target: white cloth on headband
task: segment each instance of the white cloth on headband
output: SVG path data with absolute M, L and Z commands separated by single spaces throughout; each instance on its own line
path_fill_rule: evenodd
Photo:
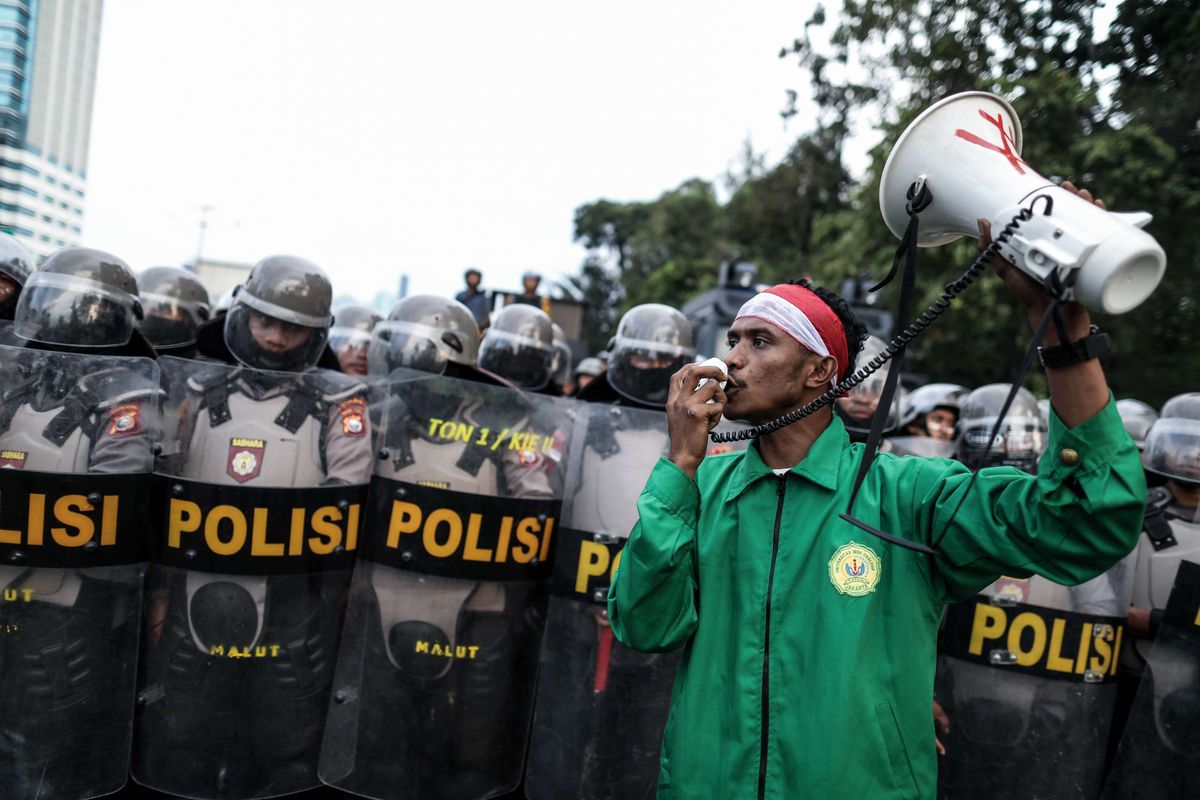
M 829 349 L 810 319 L 803 311 L 787 300 L 774 294 L 761 292 L 743 304 L 735 318 L 753 317 L 769 322 L 782 330 L 796 340 L 802 346 L 822 357 L 832 356 Z M 835 385 L 842 365 L 838 364 L 835 368 L 831 383 Z

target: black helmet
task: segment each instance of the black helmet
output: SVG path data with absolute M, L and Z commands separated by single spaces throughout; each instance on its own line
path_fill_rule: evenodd
M 1164 405 L 1158 420 L 1153 423 L 1146 436 L 1143 454 L 1143 465 L 1148 471 L 1169 479 L 1188 485 L 1200 484 L 1200 393 L 1186 393 L 1172 398 Z
M 145 313 L 140 328 L 147 340 L 156 348 L 169 348 L 195 344 L 198 327 L 211 317 L 211 309 L 207 291 L 194 274 L 183 269 L 163 266 L 146 269 L 138 279 L 141 299 Z
M 325 347 L 330 324 L 331 286 L 326 274 L 313 263 L 295 256 L 270 256 L 260 261 L 252 268 L 246 281 L 236 292 L 224 325 L 224 338 L 229 351 L 239 362 L 255 369 L 287 371 L 301 371 L 316 365 Z
M 528 305 L 511 305 L 504 308 L 492 318 L 491 326 L 485 332 L 479 351 L 479 367 L 500 376 L 520 388 L 535 391 L 545 388 L 550 381 L 555 358 L 552 324 L 550 317 L 541 309 Z
M 1013 466 L 1030 473 L 1036 473 L 1038 462 L 1046 444 L 1047 425 L 1038 408 L 1037 400 L 1031 392 L 1023 388 L 1019 390 L 1001 424 L 994 440 L 988 440 L 1003 404 L 1011 388 L 1010 384 L 989 384 L 973 391 L 963 400 L 956 441 L 955 457 L 972 469 L 1001 465 Z
M 367 366 L 366 355 L 374 328 L 382 319 L 381 315 L 369 307 L 355 304 L 344 306 L 335 313 L 334 320 L 329 336 L 329 344 L 338 359 L 343 371 L 355 374 L 366 374 Z
M 21 290 L 26 284 L 30 275 L 35 269 L 35 259 L 31 252 L 13 236 L 6 233 L 0 233 L 0 276 L 6 277 L 13 286 L 4 286 L 3 290 L 8 293 L 0 301 L 0 319 L 9 320 L 13 318 Z
M 622 315 L 615 336 L 610 343 L 607 379 L 612 388 L 627 399 L 637 403 L 660 406 L 665 404 L 669 391 L 670 376 L 694 359 L 695 353 L 692 327 L 682 313 L 670 306 L 652 303 L 635 306 Z
M 443 373 L 449 363 L 471 368 L 475 367 L 479 346 L 479 328 L 470 310 L 459 301 L 432 295 L 412 295 L 399 301 L 386 320 L 377 324 L 373 332 L 368 353 L 369 373 L 385 375 L 396 369 L 404 368 L 436 373 Z
M 105 348 L 122 346 L 129 343 L 143 314 L 136 281 L 131 270 L 122 260 L 111 254 L 89 248 L 69 247 L 55 251 L 30 278 L 20 296 L 14 316 L 14 332 L 22 338 L 46 345 L 74 348 Z

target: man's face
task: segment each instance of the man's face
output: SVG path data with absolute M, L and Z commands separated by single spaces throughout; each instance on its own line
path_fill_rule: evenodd
M 0 303 L 7 301 L 16 292 L 18 287 L 16 282 L 7 275 L 0 274 Z
M 365 376 L 368 371 L 367 355 L 369 340 L 351 340 L 338 350 L 337 356 L 342 372 L 352 375 Z
M 880 399 L 880 394 L 857 387 L 845 397 L 838 398 L 836 402 L 841 410 L 852 420 L 858 423 L 864 423 L 872 418 L 878 406 Z
M 724 359 L 729 369 L 729 381 L 725 390 L 727 401 L 724 414 L 730 418 L 747 420 L 755 424 L 771 420 L 803 404 L 816 395 L 822 389 L 805 385 L 814 374 L 823 368 L 832 373 L 832 359 L 822 358 L 807 350 L 780 329 L 761 320 L 748 317 L 734 322 L 728 333 L 729 350 Z
M 476 290 L 480 283 L 482 277 L 477 273 L 468 273 L 465 277 L 467 288 L 473 291 Z
M 248 321 L 249 330 L 256 343 L 265 351 L 275 354 L 288 352 L 306 343 L 312 335 L 312 329 L 284 321 L 250 310 Z
M 540 282 L 540 278 L 528 277 L 523 280 L 525 294 L 533 294 L 537 292 Z
M 941 440 L 950 441 L 954 438 L 957 415 L 953 410 L 945 408 L 935 408 L 926 415 L 926 426 L 929 436 Z

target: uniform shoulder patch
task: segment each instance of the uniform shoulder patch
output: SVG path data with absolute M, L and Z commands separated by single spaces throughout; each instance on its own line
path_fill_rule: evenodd
M 119 405 L 110 410 L 109 415 L 108 435 L 112 437 L 119 437 L 135 435 L 141 432 L 141 403 L 132 402 Z
M 343 434 L 347 436 L 362 436 L 366 429 L 365 417 L 366 413 L 366 404 L 364 396 L 356 396 L 339 403 L 338 412 L 341 419 Z
M 228 452 L 226 473 L 238 483 L 244 483 L 255 478 L 261 473 L 266 444 L 264 440 L 240 437 L 235 437 L 230 440 L 230 447 Z
M 862 596 L 874 592 L 879 580 L 881 569 L 881 563 L 877 554 L 870 548 L 852 541 L 836 550 L 828 563 L 828 568 L 830 581 L 839 593 L 854 597 Z

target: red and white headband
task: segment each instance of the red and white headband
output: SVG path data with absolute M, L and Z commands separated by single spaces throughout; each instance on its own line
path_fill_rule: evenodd
M 836 363 L 834 384 L 844 380 L 848 373 L 849 360 L 845 330 L 834 311 L 812 291 L 799 285 L 781 284 L 766 290 L 747 301 L 740 309 L 735 319 L 750 317 L 761 319 L 779 328 L 798 342 L 801 346 L 822 357 L 832 356 Z

